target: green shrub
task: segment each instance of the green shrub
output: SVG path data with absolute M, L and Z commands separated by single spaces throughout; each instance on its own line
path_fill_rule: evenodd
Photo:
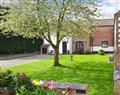
M 21 72 L 16 75 L 16 76 L 12 74 L 12 72 L 8 70 L 7 71 L 1 72 L 0 73 L 0 90 L 2 94 L 5 93 L 9 94 L 7 95 L 30 95 L 31 92 L 35 90 L 35 86 L 33 85 L 31 79 L 30 81 L 30 77 L 29 79 L 25 74 Z M 7 93 L 12 93 L 10 94 Z M 27 93 L 29 94 L 26 94 Z
M 8 91 L 12 93 L 13 94 L 15 94 L 16 90 L 15 92 L 15 88 L 16 84 L 15 77 L 12 73 L 12 72 L 8 70 L 4 72 L 0 72 L 0 91 Z
M 16 53 L 14 54 L 18 53 L 31 52 L 40 51 L 40 46 L 41 46 L 43 42 L 41 38 L 37 39 L 38 38 L 24 38 L 21 36 L 16 37 L 10 36 L 9 37 L 2 35 L 0 35 L 0 45 L 1 43 L 0 48 L 0 54 L 12 54 Z
M 105 53 L 103 49 L 99 49 L 99 52 L 97 52 L 101 55 L 104 55 Z
M 113 62 L 114 60 L 114 55 L 112 54 L 110 55 L 109 56 L 109 62 Z
M 17 93 L 21 94 L 20 93 L 26 92 L 25 93 L 30 93 L 35 90 L 35 86 L 32 84 L 32 80 L 24 74 L 23 72 L 20 72 L 16 75 L 16 91 L 17 91 Z M 22 95 L 23 95 L 23 94 Z M 26 94 L 25 94 L 26 95 Z M 28 94 L 27 95 L 28 95 Z
M 9 71 L 1 72 L 0 73 L 0 95 L 57 95 L 59 94 L 57 93 L 61 93 L 61 94 L 58 95 L 68 95 L 67 94 L 67 93 L 71 93 L 70 88 L 69 90 L 69 86 L 66 90 L 63 90 L 64 91 L 66 92 L 64 93 L 63 94 L 61 89 L 61 91 L 59 91 L 59 89 L 54 81 L 45 82 L 45 83 L 42 81 L 37 81 L 35 80 L 33 81 L 22 72 L 20 72 L 15 76 L 10 72 L 12 71 L 7 70 Z M 70 95 L 72 94 L 68 94 L 69 95 Z

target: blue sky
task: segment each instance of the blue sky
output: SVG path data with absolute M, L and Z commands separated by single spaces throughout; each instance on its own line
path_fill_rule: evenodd
M 102 16 L 99 18 L 114 18 L 114 14 L 119 10 L 120 10 L 120 0 L 97 0 L 101 2 L 100 4 L 103 6 L 100 7 Z M 8 0 L 0 0 L 0 2 L 3 1 L 10 1 Z
M 100 10 L 101 8 L 102 18 L 113 18 L 115 13 L 119 10 L 120 10 L 120 0 L 100 0 L 101 2 L 102 8 L 101 6 Z

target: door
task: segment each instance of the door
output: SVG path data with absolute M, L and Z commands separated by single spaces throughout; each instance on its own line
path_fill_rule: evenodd
M 85 53 L 84 52 L 84 42 L 82 41 L 77 41 L 76 44 L 76 53 L 81 54 Z
M 47 54 L 47 48 L 42 48 L 42 52 L 43 54 Z
M 63 42 L 62 45 L 63 54 L 67 54 L 67 42 Z

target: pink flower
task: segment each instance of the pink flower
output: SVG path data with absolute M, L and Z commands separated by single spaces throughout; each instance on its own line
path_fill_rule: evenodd
M 57 87 L 54 81 L 53 80 L 49 82 L 44 86 L 47 87 L 49 89 L 55 89 Z

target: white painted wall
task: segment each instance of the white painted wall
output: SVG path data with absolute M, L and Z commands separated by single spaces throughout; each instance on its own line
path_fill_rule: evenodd
M 72 53 L 72 38 L 70 37 L 67 37 L 63 38 L 63 39 L 60 43 L 59 49 L 59 53 L 62 54 L 63 53 L 63 49 L 62 44 L 64 41 L 67 42 L 67 51 L 71 51 L 69 52 Z M 55 44 L 56 44 L 56 37 L 51 37 L 52 42 Z M 52 51 L 54 51 L 54 50 L 50 44 L 50 47 L 48 49 L 48 53 Z M 44 39 L 43 45 L 44 44 L 49 44 L 49 42 L 48 41 Z
M 54 50 L 51 45 L 48 47 L 48 53 L 52 51 L 54 51 Z M 52 42 L 55 44 L 56 42 L 56 37 L 51 37 Z M 48 41 L 44 39 L 43 44 L 44 45 L 45 44 L 49 44 L 49 42 Z
M 114 47 L 110 46 L 108 48 L 104 48 L 97 46 L 95 47 L 93 47 L 93 52 L 98 52 L 101 48 L 106 52 L 114 52 Z
M 71 55 L 72 53 L 72 38 L 69 38 L 68 41 L 68 46 L 67 46 L 70 53 Z

